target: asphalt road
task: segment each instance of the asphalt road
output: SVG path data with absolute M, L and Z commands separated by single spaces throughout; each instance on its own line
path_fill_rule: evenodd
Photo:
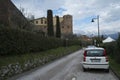
M 51 63 L 39 68 L 36 70 L 32 71 L 19 77 L 13 80 L 118 80 L 115 76 L 111 71 L 108 73 L 107 73 L 103 70 L 90 70 L 86 72 L 83 72 L 81 64 L 82 58 L 82 56 L 83 50 L 80 50 L 76 52 L 62 58 Z

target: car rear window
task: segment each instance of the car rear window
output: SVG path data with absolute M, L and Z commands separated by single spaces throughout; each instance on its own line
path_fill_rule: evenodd
M 104 56 L 104 50 L 87 50 L 86 55 L 87 56 Z

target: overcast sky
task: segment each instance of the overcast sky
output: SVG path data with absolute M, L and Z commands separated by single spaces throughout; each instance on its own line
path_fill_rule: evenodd
M 98 15 L 100 16 L 99 20 L 100 24 L 100 34 L 106 34 L 104 35 L 120 32 L 120 0 L 12 0 L 13 3 L 19 8 L 21 7 L 25 9 L 26 16 L 29 15 L 33 15 L 36 17 L 34 18 L 46 17 L 47 13 L 48 8 L 49 9 L 53 10 L 53 14 L 56 15 L 62 16 L 66 14 L 69 14 L 73 16 L 73 32 L 78 34 L 82 34 L 97 35 L 98 28 L 97 25 L 97 20 L 94 20 L 96 21 L 92 23 L 91 20 L 92 18 L 96 18 L 97 14 Z

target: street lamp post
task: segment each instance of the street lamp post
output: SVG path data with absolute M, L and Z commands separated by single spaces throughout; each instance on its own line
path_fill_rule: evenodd
M 98 45 L 99 47 L 99 42 L 100 36 L 99 25 L 99 15 L 97 15 L 97 17 L 92 19 L 91 23 L 92 21 L 93 23 L 95 19 L 97 19 L 98 31 Z

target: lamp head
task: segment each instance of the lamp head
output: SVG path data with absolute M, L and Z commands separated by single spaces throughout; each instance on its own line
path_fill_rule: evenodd
M 94 22 L 94 19 L 92 19 L 91 22 Z

